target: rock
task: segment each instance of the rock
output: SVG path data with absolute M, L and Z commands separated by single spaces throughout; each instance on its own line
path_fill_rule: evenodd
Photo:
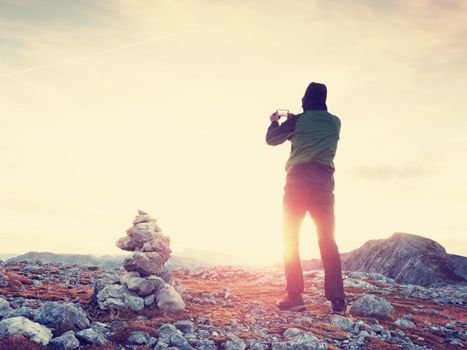
M 123 250 L 128 251 L 134 251 L 140 248 L 138 242 L 134 240 L 130 237 L 129 236 L 125 236 L 118 239 L 116 243 L 117 247 Z
M 0 321 L 0 337 L 7 336 L 13 336 L 18 335 L 23 336 L 37 343 L 41 344 L 45 346 L 49 343 L 52 337 L 52 332 L 46 327 L 40 324 L 34 322 L 22 316 L 18 316 Z
M 315 336 L 309 332 L 302 332 L 302 333 L 290 339 L 287 344 L 291 349 L 304 350 L 308 349 L 313 350 L 324 350 L 328 348 L 326 343 L 322 341 Z
M 97 332 L 105 336 L 106 337 L 110 335 L 112 331 L 109 325 L 105 323 L 97 322 L 92 322 L 91 324 L 91 328 L 95 330 Z
M 89 327 L 90 323 L 88 318 L 84 311 L 80 308 L 71 303 L 65 302 L 53 302 L 47 301 L 38 310 L 35 321 L 50 328 L 55 328 L 59 326 L 68 325 L 76 326 L 79 329 L 84 329 Z
M 78 349 L 80 345 L 80 344 L 79 340 L 75 337 L 75 333 L 72 331 L 67 331 L 60 336 L 52 339 L 50 342 L 50 346 L 55 350 L 71 350 Z
M 166 284 L 166 281 L 162 278 L 165 274 L 165 272 L 164 270 L 161 274 L 161 276 L 153 275 L 152 275 L 145 277 L 148 281 L 149 280 L 154 284 L 155 288 L 155 292 L 159 291 L 160 288 Z
M 150 336 L 147 332 L 139 331 L 135 331 L 129 336 L 127 340 L 127 344 L 134 345 L 143 345 L 147 344 L 150 337 Z
M 155 289 L 155 283 L 151 280 L 139 277 L 131 277 L 133 278 L 128 278 L 124 281 L 127 287 L 130 291 L 133 291 L 141 297 L 145 297 L 150 295 Z
M 128 323 L 122 320 L 118 320 L 111 322 L 109 327 L 112 332 L 117 332 L 115 331 L 123 330 L 128 328 Z
M 170 271 L 166 271 L 164 270 L 159 274 L 161 278 L 162 278 L 164 282 L 172 286 L 174 286 L 174 281 L 172 273 Z
M 106 345 L 108 342 L 106 338 L 101 334 L 92 328 L 87 328 L 76 333 L 76 337 L 79 341 L 85 343 L 83 344 L 100 345 Z
M 178 349 L 184 350 L 188 350 L 193 349 L 191 345 L 189 343 L 182 335 L 178 334 L 173 334 L 170 338 L 170 345 L 172 345 L 176 347 Z
M 171 250 L 167 245 L 165 241 L 161 239 L 156 239 L 146 242 L 142 245 L 141 251 L 146 252 L 161 252 L 163 256 L 167 257 L 164 262 L 169 259 L 168 258 L 168 254 L 169 256 L 171 252 Z
M 184 310 L 186 306 L 183 300 L 179 294 L 175 290 L 172 286 L 166 284 L 161 288 L 156 296 L 157 303 L 157 307 L 164 312 L 173 313 L 178 312 Z
M 333 324 L 346 331 L 350 331 L 352 330 L 354 326 L 354 322 L 349 318 L 343 316 L 337 315 L 332 315 L 330 318 L 330 323 Z
M 223 343 L 224 349 L 227 350 L 245 350 L 246 348 L 246 343 L 239 337 L 232 333 L 228 333 L 227 336 L 229 340 Z
M 368 294 L 361 297 L 352 304 L 349 312 L 353 315 L 357 315 L 367 317 L 373 317 L 388 318 L 394 310 L 393 306 L 384 298 L 375 296 L 371 294 Z
M 266 350 L 269 348 L 268 345 L 265 344 L 260 342 L 255 339 L 246 339 L 247 347 L 250 350 Z
M 156 240 L 154 228 L 151 229 L 148 224 L 137 224 L 139 225 L 143 225 L 146 227 L 134 227 L 127 230 L 127 232 L 130 238 L 136 243 L 133 244 L 137 245 L 139 251 L 142 247 L 143 247 L 144 243 Z
M 411 328 L 415 328 L 417 326 L 414 323 L 409 320 L 402 318 L 398 318 L 394 323 L 399 326 Z
M 193 333 L 195 329 L 195 326 L 193 322 L 189 320 L 181 320 L 174 323 L 174 326 L 178 329 L 183 333 L 185 334 L 188 333 Z
M 139 233 L 155 233 L 155 223 L 153 220 L 151 221 L 137 223 L 133 223 L 132 234 Z
M 10 309 L 9 311 L 5 312 L 3 319 L 5 319 L 20 316 L 27 318 L 34 321 L 37 315 L 37 310 L 29 307 L 20 307 L 15 309 Z
M 165 323 L 158 328 L 157 332 L 157 336 L 163 340 L 167 342 L 168 342 L 172 335 L 176 334 L 180 334 L 181 336 L 181 333 L 174 325 L 169 323 Z
M 144 307 L 144 299 L 140 297 L 134 293 L 128 290 L 125 285 L 108 285 L 103 288 L 97 295 L 98 305 L 102 310 L 106 310 L 114 308 L 126 308 L 135 311 L 141 311 Z
M 130 271 L 132 272 L 125 272 L 120 278 L 120 284 L 125 284 L 128 288 L 128 283 L 132 283 L 131 281 L 136 278 L 138 278 L 140 277 L 139 273 L 135 271 Z M 115 283 L 118 284 L 118 283 L 119 282 Z
M 368 337 L 371 335 L 366 331 L 361 331 L 358 335 L 356 339 L 355 340 L 355 345 L 360 346 L 362 346 L 364 344 L 366 337 Z
M 144 302 L 145 306 L 150 306 L 154 304 L 155 300 L 155 295 L 153 294 L 150 295 L 144 298 Z
M 291 338 L 299 335 L 304 332 L 302 329 L 291 327 L 293 328 L 288 328 L 285 332 L 284 330 L 283 336 L 287 338 Z
M 154 221 L 155 222 L 156 220 L 151 217 L 148 213 L 144 212 L 145 211 L 138 210 L 138 214 L 133 221 L 133 224 L 138 224 L 138 223 Z
M 6 314 L 11 311 L 12 311 L 12 308 L 10 306 L 9 302 L 2 298 L 0 298 L 0 319 Z
M 129 257 L 125 258 L 124 263 L 124 269 L 127 271 L 137 271 L 142 277 L 160 273 L 162 270 L 163 260 L 161 256 L 156 252 L 147 252 L 145 253 L 136 251 Z
M 8 301 L 3 298 L 0 298 L 0 310 L 4 310 L 5 309 L 10 308 L 10 305 Z
M 355 322 L 354 328 L 354 332 L 358 332 L 362 330 L 371 331 L 372 329 L 372 327 L 368 324 L 365 322 L 361 320 L 359 320 Z

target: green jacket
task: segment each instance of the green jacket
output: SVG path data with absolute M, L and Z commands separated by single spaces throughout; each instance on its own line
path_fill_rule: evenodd
M 295 172 L 299 169 L 308 172 L 312 171 L 317 172 L 313 169 L 321 168 L 332 174 L 334 171 L 334 158 L 336 153 L 339 137 L 341 124 L 340 119 L 336 116 L 331 114 L 325 110 L 313 109 L 291 117 L 281 124 L 277 122 L 272 122 L 267 131 L 266 138 L 267 144 L 275 146 L 281 144 L 287 140 L 291 140 L 291 150 L 290 155 L 285 167 L 288 174 Z

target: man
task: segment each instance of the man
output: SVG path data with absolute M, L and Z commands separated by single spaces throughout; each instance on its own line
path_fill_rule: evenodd
M 335 219 L 334 214 L 334 159 L 338 143 L 341 123 L 339 118 L 327 112 L 326 100 L 327 96 L 327 87 L 323 84 L 312 82 L 307 88 L 302 101 L 303 113 L 296 115 L 289 113 L 285 122 L 278 124 L 279 114 L 273 113 L 270 117 L 271 123 L 267 131 L 266 140 L 267 144 L 275 146 L 281 144 L 287 140 L 291 140 L 291 149 L 290 156 L 286 164 L 286 184 L 284 188 L 283 205 L 283 219 L 284 265 L 287 284 L 287 296 L 276 304 L 280 310 L 301 311 L 306 310 L 302 296 L 304 289 L 303 277 L 299 254 L 299 237 L 300 227 L 307 211 L 316 224 L 320 252 L 325 275 L 325 297 L 331 301 L 333 313 L 344 315 L 346 308 L 345 296 L 343 287 L 340 257 L 334 236 Z

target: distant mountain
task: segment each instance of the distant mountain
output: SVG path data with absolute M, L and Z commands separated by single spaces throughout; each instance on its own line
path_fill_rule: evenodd
M 40 261 L 54 263 L 99 266 L 110 269 L 115 269 L 123 266 L 123 261 L 127 255 L 115 255 L 117 256 L 109 255 L 99 256 L 80 254 L 60 254 L 48 252 L 29 252 L 24 254 L 18 255 L 8 259 L 9 262 L 14 261 Z M 170 269 L 177 267 L 188 268 L 202 266 L 206 267 L 212 264 L 196 258 L 172 256 L 165 265 Z
M 128 255 L 122 255 L 114 256 L 110 255 L 98 256 L 82 254 L 60 254 L 48 252 L 32 252 L 34 251 L 16 256 L 7 260 L 10 262 L 13 261 L 40 261 L 54 263 L 58 263 L 82 265 L 88 265 L 101 266 L 111 269 L 121 267 L 124 258 Z
M 208 261 L 212 265 L 246 265 L 245 260 L 237 256 L 226 254 L 221 252 L 217 252 L 209 250 L 199 249 L 185 249 L 184 251 L 175 253 L 177 257 L 191 258 L 196 259 L 202 261 Z
M 207 267 L 212 266 L 214 265 L 208 262 L 207 262 L 200 259 L 189 257 L 171 256 L 165 265 L 168 269 L 179 268 L 187 268 L 189 269 L 195 267 Z
M 19 254 L 15 254 L 9 253 L 11 254 L 4 253 L 0 253 L 0 260 L 5 260 L 9 259 L 18 255 Z
M 435 241 L 418 235 L 406 233 L 395 233 L 388 238 L 368 241 L 359 248 L 346 253 L 341 254 L 342 266 L 343 270 L 352 271 L 377 272 L 394 279 L 397 283 L 412 284 L 424 286 L 434 286 L 455 283 L 467 283 L 467 257 L 446 253 L 445 248 Z M 322 269 L 320 258 L 302 262 L 303 270 Z

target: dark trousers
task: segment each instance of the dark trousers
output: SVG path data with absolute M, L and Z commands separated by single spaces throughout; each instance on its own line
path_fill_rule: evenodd
M 341 268 L 341 261 L 334 235 L 335 222 L 334 211 L 334 196 L 333 192 L 307 187 L 286 186 L 283 199 L 283 231 L 284 253 L 284 265 L 287 284 L 287 289 L 289 296 L 293 297 L 303 292 L 304 288 L 303 277 L 299 254 L 299 240 L 300 228 L 307 211 L 316 225 L 321 258 L 324 269 L 325 279 L 325 297 L 329 300 L 341 298 L 345 297 L 344 293 Z

